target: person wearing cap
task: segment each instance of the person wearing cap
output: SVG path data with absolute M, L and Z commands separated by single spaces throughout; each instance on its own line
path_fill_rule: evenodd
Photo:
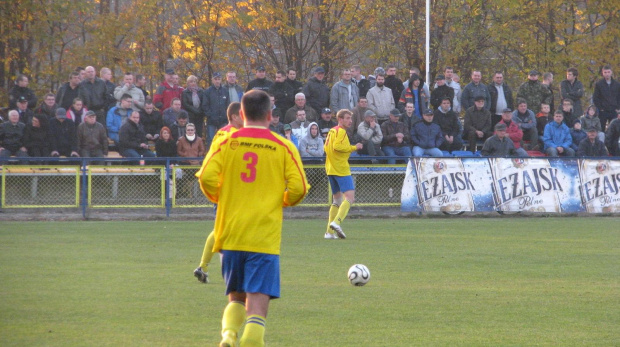
M 131 107 L 132 101 L 131 95 L 127 94 L 122 96 L 120 101 L 120 105 L 114 107 L 109 110 L 106 119 L 106 126 L 109 138 L 113 140 L 117 145 L 119 140 L 118 135 L 121 127 L 126 121 L 132 111 Z
M 92 66 L 87 66 L 85 69 L 85 79 L 79 84 L 78 97 L 83 100 L 83 102 L 87 109 L 95 112 L 97 116 L 97 121 L 103 124 L 106 122 L 106 112 L 109 99 L 108 88 L 103 80 L 96 76 L 96 69 Z
M 377 121 L 375 112 L 371 110 L 367 110 L 364 115 L 364 121 L 359 124 L 357 132 L 358 139 L 364 147 L 356 152 L 359 154 L 366 154 L 372 156 L 384 156 L 384 154 L 380 147 L 383 139 L 383 134 L 380 126 Z M 375 159 L 371 159 L 372 163 L 375 164 L 379 162 Z
M 286 111 L 287 110 L 295 105 L 295 94 L 297 93 L 294 88 L 294 84 L 286 82 L 287 77 L 285 72 L 279 69 L 276 73 L 276 77 L 274 82 L 269 89 L 269 94 L 273 96 L 275 100 L 274 103 L 276 108 Z
M 28 101 L 25 96 L 20 96 L 17 100 L 17 105 L 16 110 L 18 111 L 20 119 L 20 122 L 27 124 L 30 122 L 34 114 L 32 110 L 28 108 Z
M 539 80 L 540 73 L 536 70 L 531 70 L 528 75 L 528 80 L 522 84 L 519 88 L 517 94 L 517 98 L 522 98 L 526 100 L 527 104 L 534 113 L 535 114 L 539 112 L 540 108 L 540 104 L 543 102 L 547 103 L 551 106 L 551 99 L 552 95 L 549 89 L 542 85 L 542 84 Z
M 620 156 L 620 109 L 616 113 L 616 118 L 609 125 L 605 134 L 605 143 L 608 149 L 612 156 Z
M 382 150 L 386 156 L 396 157 L 395 156 L 409 157 L 412 155 L 411 148 L 411 136 L 405 124 L 399 121 L 401 115 L 398 109 L 393 108 L 390 112 L 389 119 L 381 125 L 381 128 L 383 136 L 382 145 Z M 395 164 L 397 160 L 393 159 L 388 159 L 387 164 Z
M 281 112 L 280 110 L 276 108 L 276 109 L 272 110 L 272 119 L 269 126 L 269 129 L 279 135 L 283 136 L 284 134 L 284 125 L 285 124 L 280 121 L 281 117 Z
M 294 144 L 296 148 L 299 148 L 299 140 L 295 134 L 293 134 L 291 125 L 289 124 L 284 124 L 283 129 L 284 134 L 283 136 Z
M 5 158 L 14 155 L 21 158 L 28 157 L 27 150 L 24 144 L 25 127 L 26 127 L 24 123 L 20 122 L 19 113 L 15 110 L 10 110 L 8 114 L 8 121 L 0 124 L 0 156 Z
M 492 126 L 494 127 L 501 119 L 503 110 L 507 108 L 514 109 L 513 100 L 513 94 L 512 90 L 504 80 L 503 72 L 499 71 L 496 71 L 493 76 L 493 82 L 489 86 L 489 91 L 491 98 L 490 109 L 492 120 Z
M 48 119 L 55 117 L 55 111 L 60 106 L 56 104 L 55 99 L 55 95 L 52 93 L 47 93 L 44 97 L 43 101 L 39 106 L 39 107 L 34 110 L 34 114 L 41 114 L 45 115 Z
M 485 102 L 486 98 L 482 94 L 475 97 L 474 105 L 466 110 L 464 122 L 464 129 L 463 138 L 467 140 L 469 145 L 469 148 L 474 154 L 477 149 L 477 141 L 484 141 L 492 135 L 491 118 L 490 111 L 485 106 Z
M 331 90 L 330 103 L 332 111 L 337 113 L 341 109 L 352 109 L 356 106 L 359 99 L 359 91 L 357 86 L 351 82 L 352 77 L 350 69 L 347 68 L 342 70 L 341 75 L 340 74 L 341 80 L 334 84 Z
M 324 79 L 325 75 L 325 69 L 320 66 L 314 68 L 313 77 L 309 78 L 307 82 L 304 86 L 302 91 L 306 98 L 308 105 L 314 109 L 317 114 L 320 113 L 323 108 L 329 107 L 330 90 L 327 86 Z
M 461 133 L 462 125 L 458 115 L 451 109 L 451 100 L 449 96 L 443 98 L 439 107 L 434 112 L 433 122 L 440 126 L 444 139 L 444 141 L 439 148 L 443 151 L 449 151 L 449 152 L 461 150 L 463 143 Z
M 336 116 L 338 121 L 338 125 L 330 130 L 324 144 L 326 159 L 325 167 L 332 195 L 332 203 L 330 206 L 326 231 L 324 239 L 345 239 L 346 236 L 342 228 L 342 223 L 345 219 L 351 206 L 354 202 L 355 198 L 355 188 L 348 161 L 351 153 L 361 150 L 363 146 L 360 142 L 355 145 L 351 145 L 346 131 L 352 124 L 352 115 L 350 110 L 344 109 L 338 112 Z
M 64 156 L 67 157 L 79 157 L 77 143 L 76 127 L 74 122 L 67 118 L 67 112 L 64 108 L 59 108 L 56 113 L 56 117 L 50 121 L 50 148 L 52 157 Z
M 47 116 L 43 114 L 35 114 L 30 123 L 26 125 L 24 133 L 23 144 L 26 148 L 30 157 L 48 157 L 50 153 L 49 130 L 49 120 Z M 38 162 L 37 164 L 46 164 L 44 163 Z
M 479 70 L 473 70 L 471 74 L 471 82 L 464 87 L 461 96 L 461 105 L 462 109 L 466 111 L 471 108 L 476 106 L 474 104 L 476 98 L 481 96 L 484 100 L 485 109 L 490 110 L 491 98 L 488 87 L 483 83 L 481 82 L 482 78 L 481 71 Z M 491 132 L 491 128 L 489 128 L 489 132 Z
M 85 115 L 84 120 L 77 128 L 77 144 L 78 152 L 81 157 L 92 157 L 101 158 L 108 155 L 108 138 L 106 134 L 106 130 L 104 126 L 96 121 L 96 114 L 92 111 L 87 111 Z M 94 164 L 96 162 L 90 162 Z
M 158 87 L 155 92 L 153 96 L 153 103 L 162 113 L 171 106 L 171 103 L 174 98 L 178 98 L 180 100 L 182 97 L 183 88 L 178 85 L 175 81 L 178 77 L 175 80 L 175 73 L 174 69 L 169 68 L 165 70 L 164 80 Z
M 270 88 L 274 83 L 266 78 L 266 71 L 265 67 L 261 65 L 256 70 L 255 79 L 249 82 L 249 83 L 245 90 L 247 92 L 251 90 L 260 90 L 268 92 Z
M 203 89 L 198 86 L 198 78 L 191 74 L 187 79 L 186 87 L 182 93 L 182 97 L 181 101 L 182 107 L 188 114 L 189 122 L 195 124 L 196 136 L 202 138 L 204 123 L 204 114 L 201 105 L 201 99 L 204 93 Z
M 521 148 L 517 151 L 513 142 L 507 134 L 507 126 L 503 123 L 500 122 L 494 126 L 495 134 L 486 140 L 481 151 L 481 156 L 506 157 L 528 157 L 527 153 Z
M 450 101 L 452 107 L 452 101 L 454 97 L 454 90 L 445 83 L 445 75 L 439 73 L 435 79 L 436 85 L 435 89 L 431 93 L 430 103 L 436 111 L 440 107 L 441 103 L 444 98 L 448 97 Z
M 139 112 L 133 111 L 121 128 L 119 132 L 119 142 L 118 146 L 119 152 L 123 157 L 131 158 L 150 157 L 155 157 L 155 154 L 148 149 L 149 147 L 146 139 L 146 135 L 142 126 L 139 122 L 140 118 Z
M 563 121 L 563 114 L 561 110 L 555 110 L 553 122 L 548 123 L 545 127 L 543 138 L 544 144 L 544 149 L 547 156 L 554 157 L 563 156 L 572 157 L 575 155 L 575 151 L 571 148 L 572 140 L 568 126 Z
M 594 104 L 599 111 L 599 116 L 601 121 L 602 131 L 606 131 L 607 123 L 614 121 L 617 113 L 620 109 L 620 82 L 619 82 L 613 78 L 613 73 L 611 65 L 604 65 L 601 69 L 602 78 L 595 83 L 592 99 Z
M 132 96 L 132 104 L 131 106 L 132 110 L 140 112 L 144 107 L 145 100 L 144 95 L 141 89 L 137 87 L 134 83 L 134 75 L 130 72 L 126 72 L 123 78 L 123 83 L 115 88 L 113 94 L 114 98 L 118 101 L 117 105 L 121 104 L 120 103 L 120 99 L 124 94 L 128 94 Z
M 222 86 L 222 75 L 218 72 L 214 72 L 212 78 L 212 85 L 203 92 L 201 107 L 203 112 L 207 119 L 207 130 L 205 134 L 206 143 L 206 147 L 209 148 L 214 137 L 218 130 L 228 124 L 227 109 L 230 103 L 230 94 L 228 89 Z
M 15 85 L 10 89 L 8 97 L 8 104 L 10 109 L 16 109 L 18 100 L 22 98 L 26 100 L 28 109 L 35 109 L 37 102 L 37 98 L 34 92 L 28 87 L 29 81 L 28 77 L 22 74 L 17 76 L 15 81 Z
M 367 94 L 368 103 L 368 107 L 376 113 L 379 124 L 381 124 L 389 119 L 390 113 L 395 107 L 395 99 L 394 101 L 392 90 L 385 85 L 385 76 L 380 74 L 376 76 L 376 85 L 369 90 Z
M 415 73 L 410 77 L 408 87 L 403 90 L 399 99 L 398 105 L 397 107 L 401 113 L 405 113 L 405 108 L 407 103 L 412 103 L 414 106 L 414 115 L 421 119 L 423 114 L 426 109 L 426 104 L 424 100 L 423 80 L 419 75 Z
M 579 157 L 606 157 L 609 155 L 608 151 L 603 142 L 598 139 L 598 131 L 595 127 L 591 127 L 587 129 L 587 138 L 582 140 L 579 144 L 576 154 Z
M 584 127 L 582 122 L 578 118 L 574 123 L 572 128 L 570 128 L 570 133 L 572 140 L 571 148 L 576 151 L 578 150 L 580 142 L 588 137 L 586 131 L 583 129 L 590 129 L 590 127 Z
M 538 131 L 537 127 L 538 123 L 535 115 L 533 111 L 529 109 L 526 100 L 521 98 L 517 98 L 517 109 L 513 111 L 512 118 L 513 122 L 515 122 L 523 132 L 523 139 L 529 142 L 529 144 L 524 144 L 525 150 L 538 150 L 539 147 L 538 142 Z
M 321 112 L 321 117 L 317 123 L 317 124 L 319 128 L 319 132 L 322 138 L 325 139 L 330 129 L 337 125 L 337 123 L 332 117 L 332 113 L 331 109 L 327 108 L 324 108 Z
M 433 122 L 434 116 L 433 110 L 427 109 L 424 113 L 422 120 L 414 125 L 411 130 L 411 137 L 413 145 L 412 151 L 413 157 L 421 157 L 425 155 L 433 157 L 442 157 L 443 153 L 439 148 L 444 141 L 444 138 L 440 126 Z
M 297 119 L 297 110 L 304 110 L 306 114 L 306 119 L 309 121 L 317 121 L 319 117 L 317 116 L 317 112 L 311 107 L 307 103 L 306 96 L 302 93 L 297 93 L 294 100 L 294 104 L 291 108 L 287 109 L 284 115 L 283 123 L 287 124 L 292 122 Z M 284 112 L 284 110 L 281 111 Z

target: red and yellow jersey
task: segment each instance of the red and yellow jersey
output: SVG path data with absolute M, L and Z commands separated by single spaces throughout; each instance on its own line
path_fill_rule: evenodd
M 213 251 L 230 250 L 276 254 L 280 253 L 282 214 L 282 208 L 300 203 L 308 192 L 309 187 L 299 153 L 291 142 L 263 127 L 245 127 L 232 134 L 219 143 L 213 153 L 209 153 L 200 171 L 199 180 L 201 188 L 209 200 L 218 205 L 215 223 L 215 243 Z
M 326 169 L 327 175 L 343 176 L 347 176 L 351 175 L 350 167 L 348 161 L 350 153 L 357 150 L 356 146 L 352 146 L 349 141 L 346 131 L 346 129 L 340 126 L 337 126 L 330 129 L 326 138 L 324 146 L 324 150 L 326 155 Z

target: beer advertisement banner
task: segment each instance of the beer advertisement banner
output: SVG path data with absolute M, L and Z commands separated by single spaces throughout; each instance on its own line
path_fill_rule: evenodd
M 578 212 L 603 213 L 620 212 L 620 161 L 602 160 L 586 160 L 555 158 L 412 158 L 408 164 L 401 197 L 401 211 L 406 212 L 419 212 L 498 211 L 515 212 L 519 211 L 553 213 L 574 213 Z

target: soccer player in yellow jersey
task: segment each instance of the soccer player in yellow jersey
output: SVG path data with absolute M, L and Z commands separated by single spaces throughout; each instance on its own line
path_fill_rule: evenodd
M 280 297 L 280 279 L 279 260 L 283 207 L 294 206 L 303 200 L 309 188 L 299 153 L 292 143 L 268 129 L 272 112 L 269 97 L 264 91 L 252 90 L 243 96 L 241 102 L 241 115 L 244 121 L 244 127 L 223 140 L 215 151 L 209 154 L 203 166 L 199 179 L 201 188 L 209 200 L 218 204 L 215 222 L 215 240 L 213 251 L 222 253 L 222 270 L 229 302 L 224 311 L 222 322 L 222 339 L 219 347 L 236 346 L 238 334 L 245 320 L 245 328 L 239 342 L 241 347 L 264 346 L 265 323 L 270 299 Z
M 341 225 L 354 201 L 355 193 L 353 181 L 348 160 L 351 153 L 362 148 L 362 144 L 351 145 L 346 131 L 352 124 L 352 112 L 346 109 L 341 109 L 337 114 L 338 125 L 330 129 L 326 138 L 324 146 L 326 157 L 326 171 L 329 181 L 332 193 L 332 205 L 330 206 L 327 230 L 324 237 L 330 239 L 346 238 Z
M 213 153 L 215 148 L 217 148 L 222 141 L 243 126 L 243 121 L 239 113 L 241 106 L 240 102 L 232 102 L 227 109 L 227 116 L 229 124 L 217 131 L 213 139 L 208 153 L 203 163 L 207 160 L 209 153 Z M 211 231 L 206 240 L 200 264 L 193 272 L 194 276 L 201 282 L 205 284 L 209 282 L 208 277 L 208 266 L 214 253 L 212 251 L 214 243 L 214 231 Z M 200 177 L 201 170 L 196 173 L 196 177 Z M 217 211 L 217 205 L 215 205 L 213 210 Z

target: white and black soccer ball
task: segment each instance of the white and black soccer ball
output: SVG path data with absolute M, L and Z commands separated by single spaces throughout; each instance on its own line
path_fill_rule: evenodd
M 361 264 L 352 265 L 348 271 L 348 278 L 351 284 L 358 286 L 364 286 L 370 279 L 370 271 L 365 265 Z

